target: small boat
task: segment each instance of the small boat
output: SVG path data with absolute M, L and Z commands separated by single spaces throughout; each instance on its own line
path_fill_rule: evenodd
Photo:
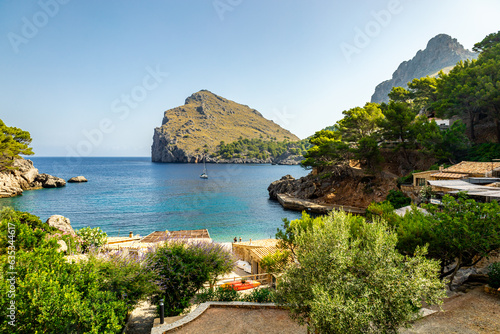
M 204 167 L 203 172 L 200 176 L 200 178 L 204 179 L 208 179 L 208 175 L 207 173 L 205 161 L 205 156 L 203 161 Z
M 221 287 L 224 288 L 231 288 L 237 291 L 251 289 L 261 285 L 261 283 L 257 281 L 247 280 L 246 280 L 244 284 L 241 280 L 239 281 L 234 281 L 222 284 Z

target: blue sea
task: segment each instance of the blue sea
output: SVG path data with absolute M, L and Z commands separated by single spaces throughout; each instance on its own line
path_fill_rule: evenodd
M 274 237 L 277 228 L 282 226 L 282 218 L 295 219 L 300 217 L 300 213 L 285 210 L 276 202 L 269 199 L 267 190 L 268 184 L 288 173 L 297 178 L 306 175 L 307 171 L 298 166 L 222 164 L 207 164 L 209 179 L 200 179 L 204 165 L 190 164 L 151 163 L 150 158 L 67 158 L 30 157 L 39 172 L 54 175 L 67 180 L 74 176 L 82 175 L 89 179 L 88 183 L 69 183 L 62 188 L 25 191 L 22 196 L 0 199 L 0 207 L 11 206 L 18 210 L 27 211 L 38 216 L 44 221 L 52 215 L 58 214 L 69 218 L 74 229 L 78 229 L 86 226 L 99 227 L 110 236 L 125 236 L 130 232 L 144 236 L 154 231 L 169 230 L 198 229 L 207 228 L 214 241 L 229 242 L 236 236 L 244 240 Z

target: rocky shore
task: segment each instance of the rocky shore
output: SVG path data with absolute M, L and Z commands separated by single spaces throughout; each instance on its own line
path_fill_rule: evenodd
M 395 188 L 397 176 L 387 172 L 382 172 L 375 175 L 367 175 L 361 170 L 353 168 L 349 168 L 343 171 L 324 169 L 320 171 L 314 170 L 306 176 L 299 179 L 296 179 L 289 175 L 284 176 L 279 180 L 273 182 L 269 185 L 268 190 L 270 198 L 279 201 L 282 206 L 287 209 L 301 211 L 305 210 L 310 212 L 323 213 L 336 209 L 342 209 L 345 211 L 355 213 L 363 213 L 371 202 L 378 202 L 382 201 L 390 190 Z
M 40 174 L 38 170 L 33 165 L 33 161 L 20 158 L 22 159 L 16 159 L 13 165 L 14 169 L 0 173 L 0 198 L 12 197 L 20 195 L 26 190 L 31 190 L 43 188 L 54 188 L 66 186 L 66 181 L 60 178 L 44 173 Z

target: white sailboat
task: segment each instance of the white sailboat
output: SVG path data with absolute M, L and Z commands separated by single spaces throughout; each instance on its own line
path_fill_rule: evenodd
M 200 178 L 204 179 L 208 179 L 208 175 L 207 173 L 205 159 L 206 161 L 205 156 L 203 162 L 204 167 L 203 172 L 200 176 Z

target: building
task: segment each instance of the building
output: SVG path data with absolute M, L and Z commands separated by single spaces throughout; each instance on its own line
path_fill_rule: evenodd
M 459 192 L 466 192 L 468 196 L 472 197 L 484 202 L 489 202 L 493 200 L 500 201 L 500 188 L 496 186 L 485 186 L 476 184 L 462 180 L 430 180 L 429 183 L 436 192 L 455 194 Z
M 135 253 L 144 253 L 162 244 L 168 240 L 179 240 L 187 242 L 204 242 L 211 243 L 212 240 L 207 229 L 201 229 L 201 230 L 155 231 L 144 237 L 134 236 L 132 234 L 128 237 L 109 237 L 105 248 L 109 250 L 120 250 Z
M 267 272 L 260 265 L 262 258 L 267 255 L 275 253 L 277 250 L 276 246 L 278 241 L 277 239 L 260 239 L 262 240 L 257 240 L 245 242 L 238 242 L 232 244 L 233 249 L 233 253 L 241 260 L 248 262 L 251 266 L 251 274 L 258 274 Z

